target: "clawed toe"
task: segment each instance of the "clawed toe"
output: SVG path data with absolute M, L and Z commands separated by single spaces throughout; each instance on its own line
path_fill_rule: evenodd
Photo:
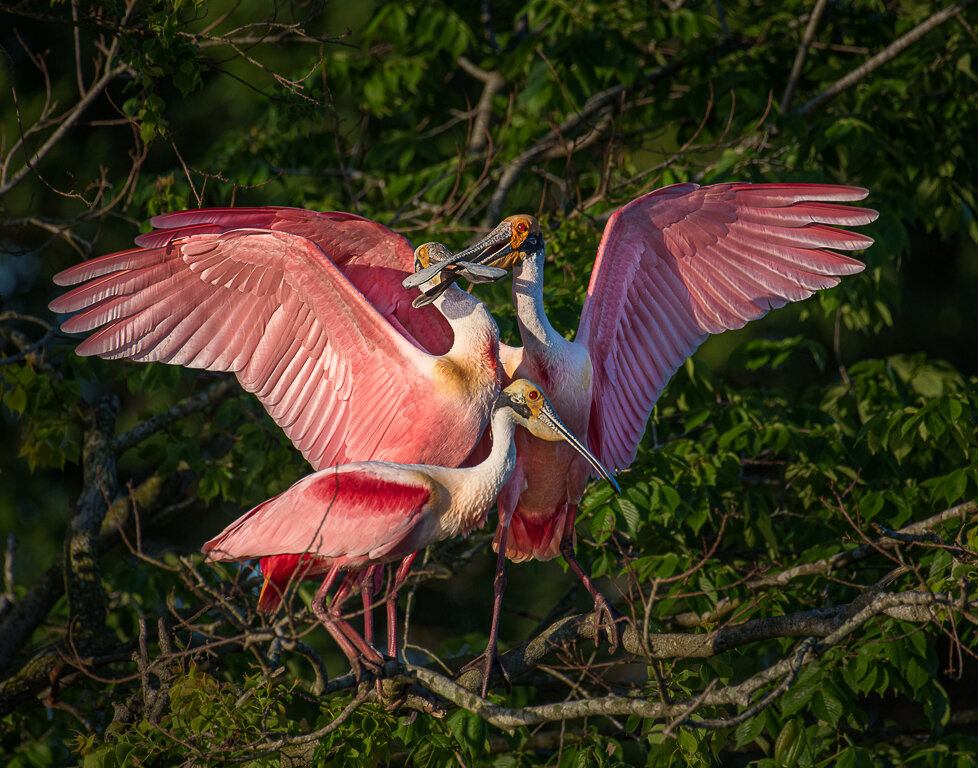
M 488 693 L 489 683 L 492 675 L 493 665 L 498 669 L 505 685 L 507 693 L 511 693 L 512 687 L 509 674 L 499 659 L 496 648 L 487 648 L 485 652 L 468 663 L 460 669 L 457 676 L 460 676 L 471 669 L 478 669 L 482 675 L 483 681 L 481 695 L 485 699 Z
M 595 597 L 594 604 L 594 636 L 595 646 L 598 646 L 601 630 L 605 631 L 607 635 L 611 654 L 617 650 L 620 640 L 618 622 L 627 622 L 627 618 L 609 604 L 606 598 L 600 594 Z

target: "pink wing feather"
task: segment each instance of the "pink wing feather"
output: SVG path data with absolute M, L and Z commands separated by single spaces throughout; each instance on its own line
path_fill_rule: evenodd
M 160 247 L 179 237 L 197 233 L 217 233 L 240 228 L 266 229 L 300 235 L 316 243 L 384 317 L 429 353 L 443 355 L 451 347 L 452 333 L 446 319 L 432 306 L 412 307 L 413 294 L 401 287 L 401 281 L 414 271 L 414 252 L 408 240 L 385 226 L 355 214 L 344 212 L 320 212 L 290 207 L 252 207 L 194 209 L 161 214 L 150 221 L 157 230 L 136 237 L 136 244 L 145 247 Z
M 423 522 L 432 491 L 420 476 L 383 465 L 351 464 L 314 473 L 302 479 L 284 492 L 252 509 L 203 546 L 209 560 L 241 560 L 261 557 L 309 554 L 328 560 L 329 565 L 354 568 L 373 563 L 396 560 L 427 545 Z
M 55 279 L 61 285 L 91 280 L 55 300 L 50 307 L 59 313 L 83 310 L 62 325 L 68 333 L 101 328 L 79 346 L 78 354 L 163 362 L 235 373 L 245 390 L 256 394 L 273 417 L 315 468 L 365 459 L 446 463 L 444 443 L 431 437 L 437 408 L 420 413 L 413 407 L 418 393 L 429 386 L 433 359 L 395 330 L 310 239 L 281 231 L 237 229 L 217 233 L 184 235 L 164 246 L 139 249 L 94 259 L 60 273 Z
M 868 193 L 862 188 L 814 184 L 735 184 L 704 186 L 677 183 L 634 200 L 616 212 L 605 227 L 582 312 L 577 338 L 589 351 L 594 369 L 592 408 L 588 432 L 589 446 L 608 468 L 626 468 L 634 458 L 654 402 L 675 370 L 711 334 L 737 328 L 771 310 L 837 284 L 840 276 L 862 271 L 863 263 L 825 249 L 856 250 L 870 246 L 872 239 L 826 225 L 863 225 L 876 219 L 876 211 L 835 203 L 862 200 Z

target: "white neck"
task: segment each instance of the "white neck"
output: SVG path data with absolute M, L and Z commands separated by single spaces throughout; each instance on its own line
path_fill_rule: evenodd
M 509 408 L 501 408 L 493 412 L 491 424 L 492 448 L 487 458 L 476 466 L 460 468 L 427 467 L 426 471 L 445 486 L 451 492 L 451 505 L 441 517 L 440 524 L 444 530 L 444 536 L 463 535 L 484 523 L 487 511 L 494 503 L 503 486 L 513 472 L 516 460 L 516 449 L 514 438 L 517 417 Z
M 551 355 L 565 340 L 551 325 L 546 315 L 543 300 L 543 267 L 545 253 L 542 248 L 531 255 L 517 261 L 513 268 L 513 298 L 523 345 L 529 354 L 536 357 Z
M 449 322 L 454 334 L 453 345 L 445 357 L 456 358 L 468 358 L 483 353 L 487 334 L 494 335 L 498 340 L 498 328 L 484 304 L 476 298 L 453 284 L 432 303 Z

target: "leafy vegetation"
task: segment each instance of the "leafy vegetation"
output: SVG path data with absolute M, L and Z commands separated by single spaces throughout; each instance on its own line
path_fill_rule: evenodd
M 9 766 L 266 765 L 570 766 L 574 765 L 961 766 L 976 762 L 978 494 L 978 203 L 978 91 L 973 66 L 978 20 L 975 4 L 925 2 L 552 2 L 295 4 L 266 19 L 250 4 L 157 0 L 51 4 L 26 0 L 1 10 L 0 306 L 0 530 L 9 533 L 0 610 L 0 758 Z M 502 636 L 513 689 L 496 680 L 488 702 L 477 698 L 477 674 L 451 678 L 486 642 L 492 564 L 489 531 L 429 549 L 401 608 L 409 616 L 407 664 L 390 663 L 383 682 L 357 686 L 306 606 L 315 585 L 298 585 L 284 613 L 257 615 L 253 570 L 202 565 L 198 545 L 244 509 L 284 489 L 309 469 L 257 403 L 224 378 L 170 367 L 78 358 L 45 305 L 55 294 L 50 275 L 84 258 L 125 248 L 156 213 L 202 205 L 282 205 L 357 211 L 420 241 L 437 239 L 456 249 L 504 215 L 524 211 L 540 216 L 548 243 L 547 307 L 557 327 L 573 335 L 602 223 L 613 209 L 651 188 L 684 181 L 818 181 L 862 185 L 879 212 L 864 272 L 813 299 L 711 340 L 669 382 L 619 499 L 597 485 L 585 496 L 578 527 L 578 556 L 632 622 L 615 654 L 595 640 L 585 598 L 558 561 L 511 566 Z M 478 286 L 509 339 L 516 339 L 508 285 Z

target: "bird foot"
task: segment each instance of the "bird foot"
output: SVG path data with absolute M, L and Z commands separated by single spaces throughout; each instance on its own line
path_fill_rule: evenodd
M 378 680 L 383 677 L 383 672 L 386 661 L 385 657 L 374 649 L 372 654 L 362 652 L 356 655 L 352 655 L 348 657 L 350 664 L 352 673 L 357 683 L 360 683 L 363 679 L 365 674 L 368 676 Z
M 486 649 L 484 653 L 474 659 L 461 668 L 456 676 L 460 676 L 471 669 L 477 669 L 481 672 L 483 679 L 481 694 L 482 698 L 486 698 L 494 664 L 499 671 L 505 685 L 507 693 L 511 693 L 512 687 L 509 674 L 500 661 L 495 643 L 491 643 Z
M 611 654 L 617 650 L 620 640 L 618 622 L 627 622 L 627 618 L 612 606 L 602 594 L 598 593 L 594 598 L 594 635 L 595 647 L 599 644 L 600 633 L 603 629 L 607 635 Z

